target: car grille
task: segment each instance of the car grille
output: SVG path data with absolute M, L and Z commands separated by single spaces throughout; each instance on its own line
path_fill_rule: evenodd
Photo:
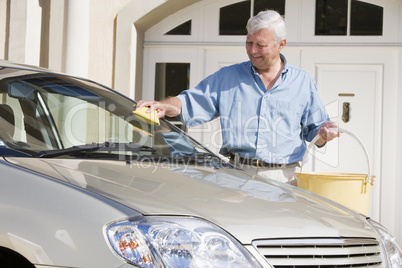
M 382 267 L 382 258 L 379 243 L 374 239 L 351 239 L 316 238 L 312 239 L 293 239 L 271 240 L 264 240 L 254 241 L 253 245 L 266 259 L 274 268 L 296 268 L 303 267 L 316 268 L 367 267 L 376 268 Z

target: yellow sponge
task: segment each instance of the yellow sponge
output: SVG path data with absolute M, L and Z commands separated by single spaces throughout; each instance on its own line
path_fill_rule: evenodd
M 145 112 L 150 108 L 145 106 L 134 110 L 133 113 L 134 116 L 150 125 L 160 125 L 160 123 L 159 119 L 157 115 L 157 111 L 155 110 L 154 110 L 150 113 Z

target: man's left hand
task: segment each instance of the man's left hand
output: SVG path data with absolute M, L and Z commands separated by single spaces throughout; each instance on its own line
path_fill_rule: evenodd
M 334 130 L 334 129 L 338 129 L 338 125 L 335 123 L 331 121 L 327 121 L 323 123 L 318 130 L 316 135 L 320 135 L 320 137 L 315 143 L 318 147 L 325 145 L 325 143 L 334 139 L 335 138 L 340 136 L 340 134 L 338 130 Z

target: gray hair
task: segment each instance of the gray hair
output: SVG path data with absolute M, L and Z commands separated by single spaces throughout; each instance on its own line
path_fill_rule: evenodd
M 286 27 L 286 23 L 283 17 L 277 12 L 273 10 L 265 10 L 267 11 L 262 11 L 253 17 L 249 18 L 246 28 L 249 34 L 253 34 L 258 31 L 264 29 L 271 29 L 275 36 L 277 43 L 281 42 L 282 40 L 286 39 L 287 30 Z

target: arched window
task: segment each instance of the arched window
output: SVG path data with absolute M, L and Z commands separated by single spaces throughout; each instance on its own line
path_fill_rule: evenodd
M 381 36 L 383 33 L 383 14 L 384 12 L 383 7 L 368 3 L 356 0 L 316 0 L 315 29 L 315 35 L 318 36 L 332 35 L 349 36 Z
M 219 17 L 219 35 L 246 35 L 247 33 L 245 27 L 250 16 L 250 1 L 244 1 L 220 8 Z
M 224 6 L 219 9 L 219 35 L 223 36 L 226 35 L 246 35 L 247 33 L 245 27 L 246 24 L 251 15 L 254 15 L 263 10 L 272 9 L 278 11 L 281 15 L 285 15 L 285 0 L 247 0 Z M 192 20 L 190 20 L 181 24 L 166 32 L 165 35 L 191 35 Z
M 166 33 L 164 34 L 167 35 L 191 35 L 192 20 L 190 20 L 174 28 Z

